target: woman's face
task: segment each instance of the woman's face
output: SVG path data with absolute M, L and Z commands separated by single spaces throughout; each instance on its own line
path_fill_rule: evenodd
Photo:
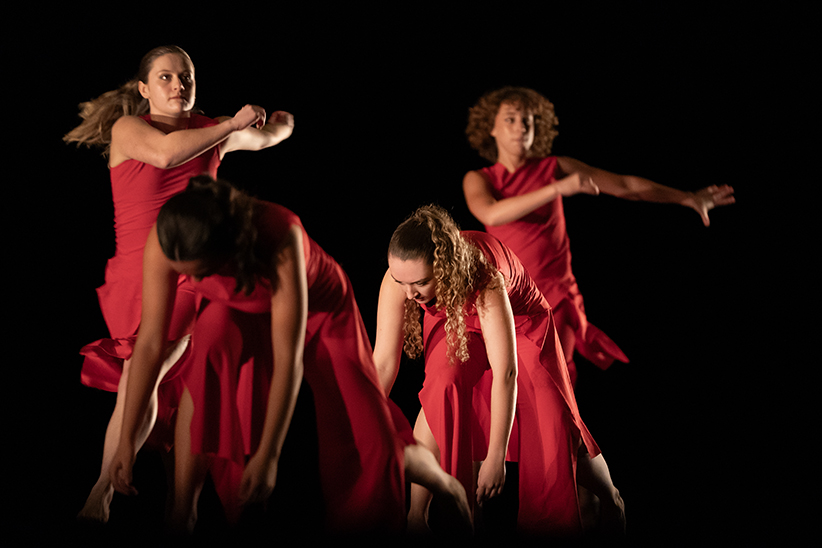
M 139 82 L 139 90 L 142 96 L 149 100 L 151 114 L 178 117 L 188 114 L 195 102 L 195 83 L 193 66 L 182 56 L 171 53 L 159 57 L 154 61 L 146 82 Z
M 421 259 L 411 260 L 401 260 L 393 256 L 389 256 L 388 261 L 390 274 L 394 281 L 403 289 L 408 300 L 413 300 L 420 304 L 430 303 L 436 296 L 433 266 Z
M 517 156 L 522 156 L 530 149 L 534 141 L 534 117 L 532 112 L 523 111 L 519 104 L 507 103 L 502 103 L 495 118 L 494 126 L 490 134 L 495 138 L 498 151 Z

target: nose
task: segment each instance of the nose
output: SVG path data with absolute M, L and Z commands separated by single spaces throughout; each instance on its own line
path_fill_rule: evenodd
M 406 296 L 408 300 L 413 300 L 419 297 L 419 292 L 411 286 L 407 286 L 406 289 Z

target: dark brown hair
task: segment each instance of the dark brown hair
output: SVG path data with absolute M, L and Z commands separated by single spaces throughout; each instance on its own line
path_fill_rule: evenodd
M 494 126 L 496 116 L 502 104 L 512 104 L 527 112 L 533 113 L 535 126 L 534 142 L 528 152 L 528 157 L 544 157 L 550 154 L 553 141 L 558 133 L 555 127 L 558 123 L 553 104 L 543 96 L 532 89 L 519 87 L 505 87 L 485 94 L 477 101 L 476 105 L 470 108 L 466 133 L 470 146 L 479 152 L 480 156 L 495 164 L 498 154 L 494 137 L 490 134 Z
M 171 198 L 162 206 L 157 219 L 157 233 L 162 251 L 170 259 L 176 261 L 200 261 L 204 267 L 203 277 L 213 274 L 225 265 L 230 264 L 237 283 L 235 291 L 244 290 L 247 295 L 254 289 L 256 276 L 270 274 L 265 272 L 257 251 L 257 231 L 255 222 L 256 204 L 255 200 L 226 182 L 203 175 L 191 178 L 187 189 Z

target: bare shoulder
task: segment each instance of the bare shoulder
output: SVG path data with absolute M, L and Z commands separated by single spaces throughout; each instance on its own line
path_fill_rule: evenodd
M 146 122 L 137 116 L 127 115 L 119 118 L 113 125 L 111 131 L 111 142 L 109 156 L 109 167 L 112 168 L 133 157 L 133 144 L 141 141 L 145 138 L 146 132 L 154 129 Z
M 135 129 L 142 129 L 152 127 L 147 122 L 138 116 L 132 115 L 124 115 L 116 120 L 112 127 L 112 132 L 116 131 L 120 132 Z
M 112 126 L 112 143 L 115 147 L 118 141 L 127 140 L 130 142 L 136 138 L 141 138 L 148 133 L 158 131 L 147 122 L 138 116 L 131 115 L 127 115 L 119 118 Z
M 510 302 L 507 292 L 504 278 L 501 273 L 497 273 L 494 281 L 487 286 L 482 292 L 481 298 L 477 300 L 477 310 L 481 321 L 487 323 L 488 321 L 501 320 L 512 314 Z
M 463 179 L 463 189 L 467 192 L 473 192 L 485 190 L 489 187 L 490 182 L 485 173 L 480 170 L 473 170 L 466 173 Z
M 272 254 L 275 268 L 280 265 L 287 262 L 292 263 L 299 261 L 304 263 L 303 244 L 303 239 L 304 235 L 302 227 L 296 223 L 292 223 L 280 241 L 275 244 L 276 248 Z
M 482 170 L 469 170 L 465 175 L 463 180 L 466 182 L 470 181 L 473 182 L 480 182 L 484 183 L 488 182 L 488 178 Z

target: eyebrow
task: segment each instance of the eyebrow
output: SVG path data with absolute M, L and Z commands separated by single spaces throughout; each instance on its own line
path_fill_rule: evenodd
M 410 282 L 409 285 L 415 285 L 430 281 L 433 277 L 428 277 L 412 282 Z M 391 277 L 396 283 L 401 284 L 405 283 L 398 280 L 391 274 Z
M 182 71 L 178 72 L 174 70 L 170 69 L 158 69 L 157 73 L 160 74 L 178 74 L 190 75 L 190 76 L 194 74 L 190 69 L 185 69 Z

